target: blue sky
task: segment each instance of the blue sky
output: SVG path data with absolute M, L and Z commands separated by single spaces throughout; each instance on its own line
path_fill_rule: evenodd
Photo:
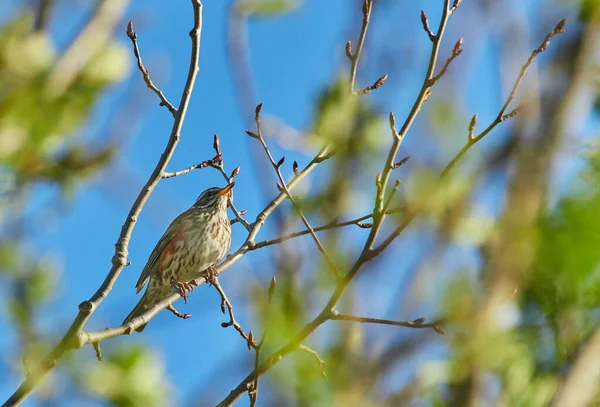
M 34 241 L 32 250 L 51 253 L 62 267 L 56 299 L 45 309 L 39 325 L 47 335 L 58 336 L 75 315 L 77 304 L 95 291 L 110 268 L 113 246 L 129 208 L 164 148 L 173 121 L 169 113 L 144 86 L 131 54 L 131 69 L 127 79 L 106 93 L 80 137 L 99 144 L 107 137 L 125 140 L 116 162 L 90 185 L 79 191 L 61 223 L 43 228 Z M 355 43 L 361 16 L 348 8 L 349 0 L 306 0 L 296 12 L 277 19 L 260 19 L 249 23 L 249 38 L 252 68 L 259 101 L 264 103 L 264 113 L 276 116 L 294 128 L 303 129 L 311 123 L 313 104 L 320 91 L 339 74 L 349 70 L 343 46 L 350 37 Z M 266 204 L 257 188 L 248 152 L 250 140 L 245 134 L 244 113 L 239 111 L 227 61 L 225 26 L 229 1 L 205 0 L 200 71 L 177 151 L 169 165 L 169 170 L 178 170 L 212 157 L 212 133 L 219 134 L 227 168 L 242 167 L 236 182 L 236 205 L 253 216 Z M 107 349 L 126 341 L 141 341 L 161 353 L 170 380 L 177 383 L 179 403 L 194 394 L 197 387 L 221 363 L 245 351 L 235 331 L 219 327 L 223 320 L 216 291 L 202 286 L 180 310 L 195 315 L 188 321 L 176 320 L 170 313 L 161 313 L 141 335 L 112 339 L 103 345 Z M 433 27 L 437 26 L 439 1 L 426 0 L 386 6 L 386 14 L 374 11 L 373 24 L 358 80 L 364 87 L 386 72 L 390 64 L 399 70 L 371 99 L 384 116 L 393 109 L 400 118 L 414 101 L 427 59 L 429 42 L 420 26 L 419 11 L 425 7 Z M 125 269 L 108 299 L 94 315 L 87 328 L 93 330 L 119 324 L 138 299 L 133 286 L 153 246 L 173 218 L 189 206 L 203 189 L 225 183 L 215 170 L 207 169 L 160 183 L 141 215 L 129 247 L 131 267 Z M 116 39 L 129 51 L 130 43 L 124 33 L 127 20 L 133 18 L 143 58 L 150 74 L 172 103 L 177 106 L 187 73 L 190 49 L 191 7 L 188 1 L 135 1 L 116 31 Z M 456 93 L 467 101 L 457 109 L 467 118 L 476 111 L 482 124 L 494 117 L 501 102 L 495 41 L 484 28 L 467 24 L 478 11 L 476 2 L 464 2 L 448 29 L 441 56 L 443 62 L 457 38 L 463 35 L 465 51 L 438 86 L 442 94 Z M 244 305 L 248 281 L 267 286 L 271 275 L 260 271 L 260 263 L 268 254 L 255 252 L 223 274 L 221 281 L 236 306 L 239 320 L 249 328 L 253 320 Z M 88 3 L 68 2 L 57 9 L 51 29 L 60 47 L 76 29 Z M 427 121 L 425 112 L 403 147 L 410 153 L 438 158 L 433 138 L 421 139 L 419 134 L 436 132 Z M 397 286 L 389 287 L 383 275 L 373 277 L 369 284 L 377 289 L 379 299 L 370 304 L 369 312 L 380 317 Z M 232 369 L 215 388 L 215 401 L 238 383 L 251 366 L 251 353 L 246 353 L 246 368 Z M 402 251 L 410 253 L 427 244 L 420 236 L 401 238 Z M 398 53 L 392 58 L 369 59 L 369 48 L 375 44 Z M 464 127 L 441 142 L 455 145 L 443 154 L 457 151 L 465 137 Z M 20 377 L 0 381 L 0 400 L 13 391 Z M 300 152 L 287 152 L 271 141 L 275 158 L 285 154 L 305 162 L 310 158 Z M 6 349 L 14 339 L 5 325 L 0 325 L 1 347 Z M 110 124 L 116 109 L 132 113 L 124 123 Z M 246 236 L 239 225 L 234 227 L 233 250 Z M 399 257 L 393 256 L 376 264 L 378 270 L 394 265 Z M 0 5 L 0 11 L 13 10 L 21 3 L 9 0 L 8 5 Z M 495 140 L 484 140 L 482 150 L 496 146 Z M 538 2 L 530 2 L 524 18 L 538 6 Z M 550 30 L 555 22 L 551 14 L 543 32 Z M 536 47 L 543 33 L 531 32 Z M 494 193 L 481 199 L 488 204 L 494 201 Z M 140 111 L 140 122 L 126 123 Z M 372 186 L 365 186 L 364 194 L 370 197 Z M 525 57 L 533 45 L 524 43 Z M 258 238 L 269 237 L 268 226 Z M 52 193 L 41 188 L 40 194 L 47 197 Z M 398 331 L 384 330 L 389 338 Z M 93 357 L 92 348 L 81 349 Z M 507 73 L 513 77 L 515 65 Z M 501 137 L 501 128 L 493 136 Z

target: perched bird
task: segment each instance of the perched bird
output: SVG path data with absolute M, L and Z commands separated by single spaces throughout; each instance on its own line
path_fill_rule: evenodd
M 202 192 L 192 207 L 181 214 L 172 222 L 153 250 L 136 284 L 136 293 L 140 292 L 149 279 L 148 288 L 138 303 L 126 318 L 124 324 L 141 314 L 176 291 L 180 292 L 185 300 L 190 289 L 188 282 L 201 276 L 205 270 L 212 269 L 226 253 L 230 246 L 231 238 L 231 228 L 227 213 L 227 205 L 234 182 L 223 188 L 213 187 Z M 143 331 L 145 324 L 135 329 L 139 332 Z M 190 314 L 179 314 L 179 316 L 186 318 Z

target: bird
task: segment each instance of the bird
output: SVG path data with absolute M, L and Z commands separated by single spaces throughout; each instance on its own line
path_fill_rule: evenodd
M 166 298 L 175 291 L 179 293 L 187 301 L 187 294 L 192 288 L 188 282 L 202 276 L 205 271 L 210 279 L 214 278 L 214 267 L 224 256 L 229 249 L 231 241 L 231 228 L 227 213 L 227 208 L 234 182 L 224 187 L 212 187 L 202 192 L 191 207 L 182 213 L 173 220 L 151 253 L 136 284 L 136 294 L 140 292 L 148 282 L 147 289 L 140 300 L 123 322 L 125 324 Z M 191 314 L 182 314 L 169 307 L 178 317 L 189 318 Z M 137 327 L 135 331 L 142 332 L 147 324 Z

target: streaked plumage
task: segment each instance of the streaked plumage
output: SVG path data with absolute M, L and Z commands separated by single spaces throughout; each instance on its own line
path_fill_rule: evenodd
M 231 240 L 231 229 L 229 220 L 227 216 L 227 202 L 233 182 L 224 188 L 215 187 L 206 190 L 199 196 L 194 205 L 176 218 L 170 225 L 153 250 L 136 284 L 136 293 L 140 292 L 148 280 L 148 288 L 138 303 L 127 317 L 124 323 L 141 314 L 170 295 L 173 291 L 171 280 L 186 283 L 201 276 L 206 269 L 217 264 L 223 257 L 229 248 Z M 140 332 L 146 327 L 143 325 L 136 330 Z

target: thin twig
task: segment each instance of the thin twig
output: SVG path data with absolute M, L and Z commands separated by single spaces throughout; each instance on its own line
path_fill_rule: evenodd
M 521 69 L 506 100 L 495 119 L 480 133 L 474 137 L 474 129 L 476 122 L 476 114 L 472 119 L 469 125 L 469 133 L 467 141 L 460 151 L 457 153 L 444 169 L 440 178 L 445 178 L 455 165 L 469 149 L 494 129 L 500 123 L 519 114 L 520 105 L 507 114 L 507 109 L 514 98 L 517 90 L 529 67 L 540 53 L 545 51 L 549 45 L 552 38 L 556 35 L 565 32 L 566 19 L 562 19 L 555 27 L 552 31 L 547 34 L 540 46 L 533 50 L 531 54 Z
M 251 231 L 251 227 L 250 223 L 246 221 L 243 216 L 247 211 L 238 211 L 230 198 L 229 202 L 229 206 L 234 214 L 236 218 L 231 224 L 240 223 L 249 232 Z M 240 167 L 236 167 L 229 176 L 224 168 L 224 163 L 222 158 L 220 162 L 212 166 L 220 172 L 224 178 L 228 183 L 232 182 L 235 177 L 239 174 Z M 222 157 L 222 154 L 220 148 L 220 144 L 218 135 L 214 133 L 214 137 L 213 148 L 215 149 L 216 155 Z
M 188 76 L 182 95 L 179 108 L 179 113 L 175 118 L 169 141 L 154 170 L 133 204 L 121 230 L 119 237 L 115 245 L 115 253 L 112 259 L 112 266 L 104 281 L 93 296 L 79 305 L 79 312 L 64 336 L 44 361 L 25 380 L 9 399 L 1 407 L 18 406 L 31 394 L 43 378 L 57 365 L 60 360 L 69 350 L 79 348 L 87 343 L 101 342 L 99 340 L 87 342 L 83 328 L 92 314 L 107 296 L 111 290 L 121 272 L 127 263 L 128 247 L 132 232 L 141 211 L 155 187 L 161 179 L 166 167 L 172 156 L 180 137 L 181 130 L 198 71 L 198 64 L 202 23 L 202 5 L 200 0 L 191 0 L 194 13 L 194 27 L 190 33 L 192 44 L 192 48 Z
M 410 321 L 398 321 L 383 319 L 362 317 L 344 314 L 338 312 L 334 310 L 332 315 L 331 320 L 346 321 L 375 324 L 399 326 L 411 328 L 429 328 L 434 329 L 438 328 L 442 321 L 437 321 L 430 323 L 425 323 L 426 319 L 424 318 L 420 318 Z
M 326 225 L 311 229 L 316 232 L 333 229 L 346 226 L 354 225 L 358 226 L 362 228 L 367 228 L 371 226 L 365 224 L 361 222 L 372 217 L 372 213 L 364 216 L 354 219 L 348 221 L 340 222 L 331 222 Z M 277 238 L 263 241 L 257 242 L 253 245 L 252 250 L 258 249 L 263 247 L 281 243 L 290 239 L 308 234 L 310 234 L 310 230 L 303 230 L 301 231 L 292 233 L 281 236 Z
M 224 314 L 226 308 L 230 319 L 228 322 L 224 322 L 220 325 L 224 328 L 231 326 L 235 327 L 234 328 L 246 342 L 249 348 L 256 346 L 251 330 L 250 334 L 246 334 L 240 324 L 236 321 L 233 310 L 233 307 L 226 294 L 222 287 L 218 281 L 217 277 L 213 277 L 215 278 L 211 282 L 212 284 L 219 293 L 221 297 L 221 309 Z
M 172 172 L 164 172 L 162 176 L 163 179 L 171 178 L 183 175 L 188 173 L 196 169 L 201 169 L 210 166 L 214 167 L 218 165 L 222 160 L 222 156 L 215 156 L 214 158 L 200 162 L 200 163 L 193 165 L 183 170 Z
M 444 7 L 440 23 L 432 49 L 429 66 L 420 92 L 404 124 L 399 132 L 395 129 L 395 120 L 392 113 L 390 117 L 390 126 L 392 130 L 394 141 L 387 158 L 384 169 L 377 182 L 378 189 L 373 216 L 374 222 L 359 258 L 355 262 L 341 283 L 337 285 L 329 300 L 318 315 L 312 321 L 308 323 L 285 345 L 266 359 L 245 378 L 217 405 L 220 407 L 231 406 L 242 394 L 248 390 L 248 385 L 258 376 L 262 375 L 281 360 L 284 356 L 297 349 L 300 344 L 320 326 L 325 322 L 331 319 L 335 307 L 347 287 L 363 266 L 377 255 L 372 248 L 383 221 L 383 212 L 385 188 L 400 144 L 424 103 L 430 87 L 428 82 L 433 76 L 441 41 L 449 15 L 449 0 L 444 0 Z
M 335 276 L 338 281 L 341 279 L 341 273 L 331 258 L 322 244 L 293 196 L 290 191 L 284 179 L 280 169 L 285 160 L 285 156 L 276 163 L 273 158 L 271 153 L 263 137 L 260 122 L 260 112 L 263 104 L 259 104 L 256 108 L 256 113 L 255 115 L 257 134 L 250 132 L 246 132 L 252 137 L 257 139 L 261 144 L 267 156 L 279 179 L 281 188 L 294 207 L 316 244 Z
M 133 23 L 131 19 L 127 26 L 126 34 L 130 39 L 132 43 L 133 47 L 134 54 L 136 58 L 138 67 L 148 88 L 149 88 L 161 99 L 160 106 L 165 106 L 171 113 L 175 118 L 177 114 L 177 109 L 169 102 L 163 92 L 155 86 L 151 79 L 148 71 L 143 64 L 137 41 L 137 35 L 133 28 Z
M 363 48 L 367 31 L 369 25 L 373 2 L 373 0 L 364 0 L 362 9 L 363 17 L 361 30 L 358 41 L 356 50 L 353 54 L 352 51 L 351 41 L 346 42 L 346 54 L 351 61 L 350 76 L 350 90 L 353 94 L 355 91 L 355 86 L 358 64 Z

